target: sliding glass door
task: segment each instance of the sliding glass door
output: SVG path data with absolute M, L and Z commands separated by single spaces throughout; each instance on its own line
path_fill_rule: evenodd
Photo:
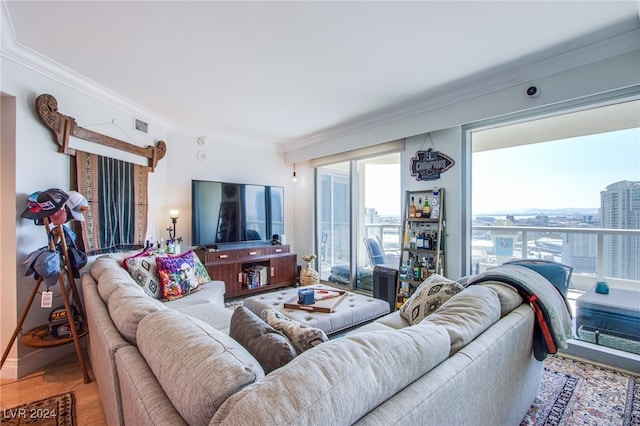
M 401 208 L 400 183 L 400 154 L 390 154 L 364 159 L 348 161 L 317 167 L 317 200 L 318 206 L 317 237 L 319 245 L 320 280 L 351 289 L 372 291 L 373 268 L 380 260 L 397 268 L 400 233 L 400 212 Z M 374 261 L 373 253 L 382 254 L 382 257 L 376 256 Z
M 319 251 L 320 279 L 324 281 L 331 281 L 348 286 L 350 277 L 350 231 L 351 227 L 350 214 L 350 162 L 343 162 L 318 168 L 316 172 L 318 177 L 317 181 L 318 185 L 317 189 L 319 205 L 317 226 L 320 245 Z

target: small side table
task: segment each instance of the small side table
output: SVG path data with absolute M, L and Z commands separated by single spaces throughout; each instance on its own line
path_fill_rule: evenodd
M 600 294 L 595 292 L 595 286 L 576 299 L 576 329 L 580 330 L 581 325 L 604 333 L 611 332 L 624 335 L 633 340 L 640 341 L 640 291 L 636 291 L 611 288 L 609 294 Z

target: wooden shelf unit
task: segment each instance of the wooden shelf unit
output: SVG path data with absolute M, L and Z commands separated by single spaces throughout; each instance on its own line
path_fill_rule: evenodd
M 445 188 L 438 188 L 438 216 L 426 218 L 422 217 L 408 217 L 412 196 L 418 209 L 423 207 L 418 205 L 420 199 L 428 198 L 432 213 L 433 211 L 434 190 L 407 191 L 405 206 L 403 213 L 402 245 L 396 291 L 398 308 L 404 302 L 427 277 L 435 273 L 446 276 L 445 247 L 446 236 L 444 215 L 445 211 Z M 414 277 L 411 263 L 405 275 L 403 265 L 407 265 L 407 261 L 416 257 L 420 259 L 426 258 L 429 262 L 428 272 L 424 274 L 421 268 L 419 277 Z M 429 248 L 419 248 L 414 245 L 411 237 L 422 232 L 429 233 L 434 235 Z
M 275 289 L 281 287 L 296 285 L 296 275 L 297 255 L 290 252 L 289 245 L 268 245 L 242 248 L 224 249 L 200 249 L 196 252 L 206 268 L 211 279 L 225 281 L 225 298 L 232 298 Z M 255 288 L 247 288 L 243 281 L 243 272 L 250 266 L 257 264 L 267 268 L 268 284 Z

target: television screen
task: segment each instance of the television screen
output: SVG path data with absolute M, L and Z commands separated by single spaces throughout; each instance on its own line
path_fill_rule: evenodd
M 196 180 L 192 180 L 192 244 L 199 246 L 211 246 L 235 243 L 260 242 L 270 241 L 273 234 L 284 234 L 284 188 L 280 187 Z

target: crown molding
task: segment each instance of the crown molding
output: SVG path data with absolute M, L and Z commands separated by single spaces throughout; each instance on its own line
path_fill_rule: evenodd
M 239 138 L 213 131 L 210 129 L 195 129 L 192 127 L 188 127 L 175 125 L 170 128 L 169 133 L 174 133 L 184 136 L 188 136 L 196 138 L 203 136 L 207 137 L 210 141 L 211 144 L 221 143 L 235 146 L 240 145 L 265 151 L 278 152 L 284 153 L 284 146 L 277 144 L 256 141 Z
M 2 0 L 2 8 L 0 8 L 0 57 L 69 87 L 97 100 L 120 110 L 128 111 L 137 118 L 145 120 L 163 132 L 167 132 L 171 126 L 171 121 L 164 117 L 120 95 L 92 80 L 37 52 L 21 44 L 16 38 L 13 26 L 6 8 L 6 3 Z
M 583 38 L 534 55 L 529 55 L 518 60 L 427 91 L 421 94 L 414 100 L 326 129 L 311 136 L 287 141 L 281 144 L 284 152 L 296 151 L 362 132 L 374 128 L 391 124 L 398 121 L 494 92 L 505 88 L 511 87 L 602 60 L 638 50 L 640 35 L 640 26 L 637 19 L 632 19 L 614 28 L 610 28 Z M 603 37 L 603 32 L 608 34 Z

